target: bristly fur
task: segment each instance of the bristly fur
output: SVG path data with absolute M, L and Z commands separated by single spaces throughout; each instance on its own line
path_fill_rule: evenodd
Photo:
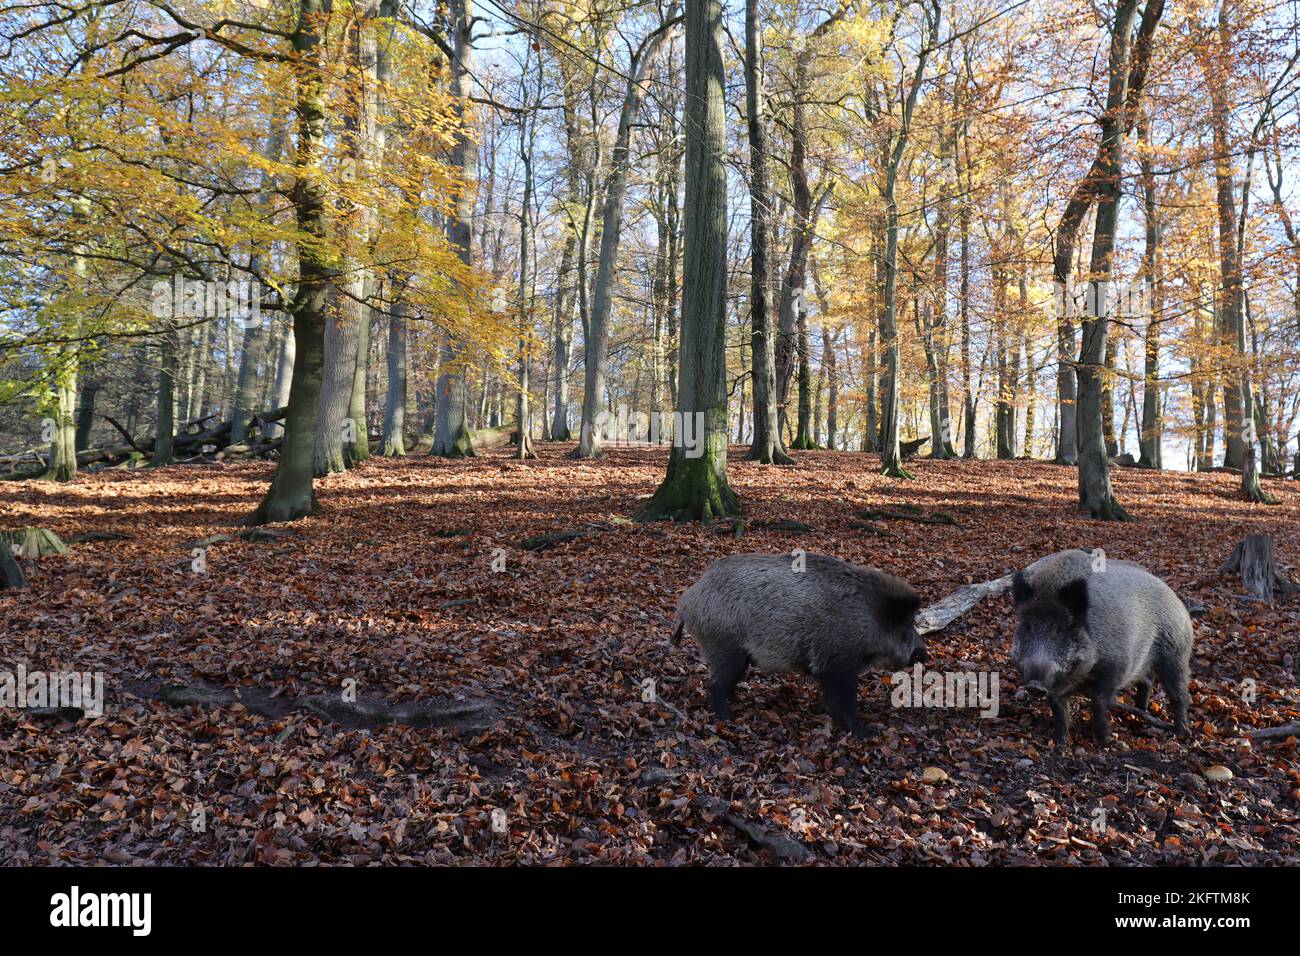
M 1074 619 L 1081 619 L 1086 616 L 1089 604 L 1088 585 L 1086 579 L 1078 578 L 1062 586 L 1057 590 L 1056 599 L 1070 614 Z
M 1056 719 L 1055 739 L 1063 745 L 1068 737 L 1068 697 L 1074 693 L 1088 693 L 1093 699 L 1096 736 L 1103 741 L 1109 738 L 1108 710 L 1116 694 L 1136 685 L 1138 704 L 1144 707 L 1156 680 L 1165 690 L 1179 735 L 1188 734 L 1188 687 L 1194 631 L 1185 606 L 1165 583 L 1137 563 L 1112 559 L 1096 562 L 1092 553 L 1078 548 L 1041 558 L 1013 577 L 1013 591 L 1020 620 L 1012 648 L 1012 659 L 1024 680 L 1047 691 Z
M 1017 608 L 1029 603 L 1035 594 L 1033 588 L 1029 583 L 1023 571 L 1016 571 L 1013 577 L 1012 587 L 1014 603 Z
M 909 623 L 921 606 L 921 597 L 908 583 L 890 575 L 878 573 L 877 580 L 877 589 L 874 596 L 874 603 L 882 625 L 888 630 L 894 630 Z
M 924 645 L 911 622 L 921 598 L 907 583 L 875 568 L 854 565 L 833 557 L 809 553 L 796 563 L 787 555 L 742 554 L 716 560 L 682 596 L 677 607 L 678 625 L 696 641 L 711 670 L 710 703 L 717 715 L 726 720 L 734 687 L 750 665 L 764 671 L 811 674 L 821 682 L 824 698 L 835 722 L 857 733 L 864 732 L 856 703 L 857 676 L 866 668 L 900 669 L 925 659 Z

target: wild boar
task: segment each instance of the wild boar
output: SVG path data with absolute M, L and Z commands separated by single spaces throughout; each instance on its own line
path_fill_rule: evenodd
M 1194 635 L 1192 621 L 1183 603 L 1164 582 L 1137 563 L 1095 557 L 1085 550 L 1071 550 L 1044 557 L 1013 577 L 1013 595 L 1019 618 L 1010 654 L 1028 692 L 1048 698 L 1055 721 L 1053 738 L 1059 747 L 1067 743 L 1069 728 L 1068 696 L 1079 692 L 1091 696 L 1096 740 L 1103 744 L 1110 740 L 1109 710 L 1117 692 L 1136 684 L 1136 705 L 1145 711 L 1155 679 L 1165 688 L 1178 736 L 1189 736 L 1188 720 L 1190 660 Z
M 744 554 L 716 560 L 679 600 L 673 644 L 679 644 L 683 630 L 695 639 L 710 670 L 709 703 L 717 718 L 728 721 L 735 688 L 751 663 L 761 671 L 812 674 L 820 683 L 824 701 L 835 724 L 861 737 L 867 734 L 857 709 L 857 676 L 866 668 L 895 670 L 927 660 L 924 646 L 912 622 L 921 598 L 905 581 L 872 567 L 857 566 L 831 556 L 807 554 L 800 560 L 789 555 Z

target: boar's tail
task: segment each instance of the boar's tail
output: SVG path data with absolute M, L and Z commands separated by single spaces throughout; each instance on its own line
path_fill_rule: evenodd
M 672 645 L 676 646 L 680 645 L 684 627 L 683 622 L 679 620 L 673 633 L 670 639 Z

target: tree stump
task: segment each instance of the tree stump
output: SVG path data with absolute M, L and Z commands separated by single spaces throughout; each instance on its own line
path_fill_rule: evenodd
M 1269 535 L 1252 534 L 1236 545 L 1228 560 L 1219 569 L 1222 574 L 1238 574 L 1247 590 L 1264 600 L 1272 602 L 1276 592 L 1286 595 L 1296 592 L 1296 586 L 1286 578 L 1276 565 L 1273 541 Z
M 47 529 L 27 527 L 19 530 L 0 532 L 0 540 L 13 547 L 16 557 L 28 559 L 50 555 L 59 555 L 67 553 L 67 548 L 57 535 Z
M 8 542 L 0 540 L 0 588 L 22 588 L 26 586 L 25 575 L 21 566 L 15 558 Z

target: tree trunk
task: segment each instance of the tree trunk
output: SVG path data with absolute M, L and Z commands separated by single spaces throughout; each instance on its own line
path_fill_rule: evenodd
M 321 69 L 320 30 L 326 9 L 325 0 L 299 0 L 299 16 L 293 36 L 297 85 L 297 168 L 302 171 L 291 192 L 298 229 L 310 240 L 298 245 L 299 281 L 290 308 L 296 352 L 280 457 L 269 491 L 247 521 L 251 525 L 294 520 L 316 512 L 317 505 L 313 490 L 313 463 L 324 348 L 325 310 L 333 269 L 323 249 L 328 229 L 321 161 L 325 145 L 324 83 Z
M 275 321 L 283 326 L 279 346 L 274 383 L 268 405 L 274 409 L 283 408 L 288 405 L 295 358 L 295 341 L 291 316 L 276 316 Z M 273 439 L 283 436 L 284 426 L 277 422 L 268 425 L 267 436 Z
M 601 456 L 600 437 L 596 422 L 604 397 L 607 371 L 609 324 L 630 160 L 631 130 L 643 99 L 645 74 L 664 43 L 669 39 L 676 24 L 676 11 L 674 7 L 666 21 L 649 36 L 634 56 L 629 73 L 606 185 L 600 250 L 587 338 L 584 344 L 586 357 L 584 399 L 579 444 L 571 455 L 576 458 L 596 458 Z
M 1138 123 L 1139 160 L 1144 214 L 1145 242 L 1143 260 L 1143 278 L 1148 304 L 1148 314 L 1144 348 L 1143 399 L 1139 439 L 1139 467 L 1158 469 L 1162 468 L 1162 425 L 1159 412 L 1159 358 L 1163 284 L 1159 272 L 1161 260 L 1159 254 L 1160 232 L 1149 114 L 1144 111 Z
M 458 363 L 460 347 L 450 336 L 444 336 L 440 349 L 440 366 L 437 378 L 434 439 L 430 454 L 446 457 L 472 456 L 474 451 L 466 419 L 466 388 L 465 373 Z M 448 224 L 449 236 L 462 262 L 471 268 L 474 263 L 471 221 L 474 213 L 472 174 L 477 162 L 477 148 L 472 131 L 458 131 L 451 153 L 451 165 L 464 180 L 464 188 L 457 191 Z M 472 0 L 449 0 L 454 35 L 451 68 L 451 94 L 455 102 L 458 118 L 463 118 L 468 106 L 473 65 L 472 31 L 475 20 Z
M 1224 465 L 1242 470 L 1242 493 L 1248 500 L 1270 503 L 1276 502 L 1260 486 L 1255 447 L 1257 439 L 1250 370 L 1246 349 L 1244 286 L 1234 190 L 1234 167 L 1229 125 L 1231 108 L 1227 86 L 1232 28 L 1229 22 L 1229 4 L 1220 7 L 1217 29 L 1217 43 L 1199 54 L 1211 101 L 1211 122 L 1216 190 L 1222 307 L 1220 311 L 1219 342 L 1233 357 L 1223 378 L 1226 448 Z
M 161 467 L 173 463 L 173 447 L 176 424 L 174 420 L 175 385 L 178 358 L 179 332 L 174 329 L 167 329 L 160 338 L 160 361 L 157 392 L 157 404 L 155 444 L 150 464 L 154 467 Z
M 407 352 L 407 331 L 409 307 L 405 299 L 405 287 L 394 287 L 394 300 L 389 304 L 390 312 L 386 361 L 387 365 L 387 393 L 381 455 L 389 457 L 401 457 L 406 454 L 404 428 L 408 389 Z
M 911 474 L 903 467 L 899 438 L 899 373 L 900 347 L 897 319 L 897 291 L 899 215 L 896 193 L 897 181 L 910 138 L 912 118 L 925 74 L 929 52 L 937 46 L 942 8 L 938 0 L 932 0 L 932 6 L 923 7 L 929 35 L 917 58 L 917 66 L 902 106 L 899 125 L 885 158 L 885 187 L 883 191 L 885 214 L 884 298 L 881 314 L 881 337 L 885 351 L 885 377 L 881 402 L 882 422 L 881 452 L 883 475 L 911 479 Z
M 96 407 L 96 398 L 102 384 L 86 376 L 81 385 L 77 401 L 76 425 L 74 439 L 74 452 L 86 451 L 90 446 L 89 441 L 94 422 Z
M 664 518 L 709 520 L 738 513 L 740 503 L 727 482 L 727 404 L 725 348 L 727 261 L 726 139 L 724 89 L 725 79 L 721 46 L 722 0 L 686 0 L 686 119 L 685 234 L 682 320 L 678 392 L 682 426 L 676 435 L 665 480 L 640 514 L 643 519 Z M 688 431 L 696 444 L 692 450 L 683 438 Z
M 745 0 L 745 67 L 747 130 L 750 153 L 751 261 L 750 301 L 753 408 L 753 431 L 749 459 L 762 464 L 775 464 L 779 448 L 776 388 L 775 343 L 772 331 L 769 265 L 770 261 L 770 192 L 768 176 L 767 135 L 764 111 L 762 32 L 758 0 Z
M 1123 162 L 1123 141 L 1130 60 L 1130 41 L 1138 0 L 1120 0 L 1113 24 L 1109 56 L 1107 109 L 1101 123 L 1101 143 L 1095 167 L 1098 175 L 1095 183 L 1096 219 L 1090 269 L 1095 288 L 1094 306 L 1082 320 L 1082 346 L 1078 370 L 1078 409 L 1079 499 L 1081 507 L 1096 519 L 1121 521 L 1129 517 L 1113 496 L 1110 479 L 1110 457 L 1107 452 L 1103 425 L 1104 371 L 1107 351 L 1108 291 L 1120 199 L 1120 180 Z

